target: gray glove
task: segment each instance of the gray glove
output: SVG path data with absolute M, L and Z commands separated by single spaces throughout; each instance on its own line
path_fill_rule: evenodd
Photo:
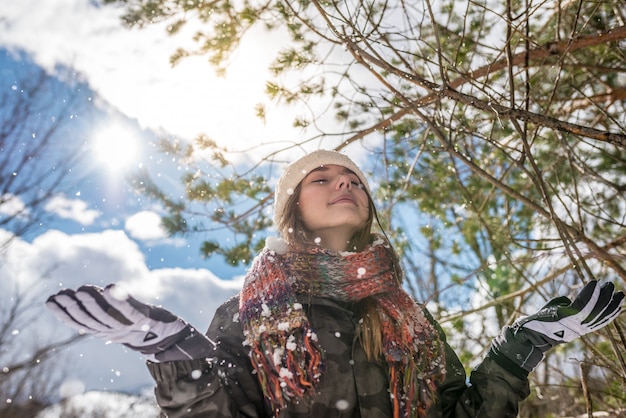
M 562 296 L 551 300 L 536 313 L 518 320 L 511 326 L 505 326 L 499 336 L 493 341 L 489 355 L 506 368 L 510 370 L 512 364 L 522 369 L 527 373 L 533 370 L 543 358 L 546 351 L 559 344 L 569 342 L 578 337 L 598 330 L 607 325 L 619 315 L 624 301 L 624 293 L 620 291 L 615 292 L 613 283 L 606 283 L 601 286 L 594 280 L 586 285 L 572 303 L 567 297 Z
M 120 343 L 147 356 L 148 360 L 155 362 L 208 358 L 215 347 L 215 343 L 207 337 L 167 310 L 140 302 L 130 296 L 118 286 L 110 285 L 103 289 L 95 286 L 87 285 L 74 290 L 65 289 L 48 298 L 45 305 L 58 319 L 76 330 L 102 338 L 109 342 Z

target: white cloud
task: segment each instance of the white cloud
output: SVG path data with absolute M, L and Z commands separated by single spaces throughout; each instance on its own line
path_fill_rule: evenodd
M 88 203 L 79 199 L 69 199 L 64 196 L 59 195 L 50 199 L 45 206 L 46 211 L 54 213 L 62 218 L 74 220 L 82 225 L 91 225 L 101 214 L 98 210 L 88 209 Z
M 161 239 L 167 237 L 167 234 L 161 224 L 161 216 L 155 212 L 149 211 L 141 211 L 129 217 L 125 222 L 125 228 L 131 237 L 141 240 L 147 241 Z
M 48 296 L 64 288 L 76 288 L 84 284 L 93 284 L 101 286 L 120 281 L 127 285 L 132 295 L 145 302 L 161 305 L 204 331 L 208 326 L 217 307 L 241 288 L 241 281 L 221 280 L 206 269 L 171 269 L 149 270 L 138 246 L 122 231 L 105 231 L 97 233 L 71 235 L 51 229 L 29 242 L 16 237 L 3 255 L 3 267 L 0 271 L 0 306 L 9 306 L 17 289 L 28 294 L 28 301 L 34 305 L 29 312 L 38 319 L 17 334 L 15 347 L 28 347 L 38 342 L 69 335 L 74 332 L 56 320 L 43 306 Z M 132 390 L 140 386 L 151 385 L 152 381 L 139 354 L 119 345 L 106 345 L 99 338 L 91 337 L 63 351 L 67 364 L 68 378 L 84 382 L 86 390 Z M 0 239 L 11 234 L 0 229 Z
M 8 193 L 0 196 L 0 215 L 6 215 L 12 217 L 20 215 L 24 215 L 28 213 L 28 211 L 25 207 L 24 203 L 19 197 Z

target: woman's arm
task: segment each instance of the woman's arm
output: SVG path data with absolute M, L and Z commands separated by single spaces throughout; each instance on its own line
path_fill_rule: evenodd
M 202 417 L 210 416 L 215 418 L 238 417 L 264 417 L 262 393 L 248 357 L 240 324 L 236 320 L 238 312 L 238 297 L 234 297 L 218 308 L 207 333 L 210 339 L 216 342 L 216 348 L 207 359 L 186 360 L 156 363 L 148 362 L 148 368 L 156 383 L 155 392 L 158 404 L 168 417 Z
M 512 418 L 517 416 L 520 402 L 527 398 L 530 394 L 527 373 L 514 374 L 506 370 L 489 357 L 485 358 L 481 364 L 472 371 L 468 385 L 464 368 L 454 351 L 446 341 L 446 336 L 439 324 L 425 311 L 426 315 L 436 327 L 445 346 L 446 364 L 446 375 L 444 380 L 438 387 L 438 400 L 428 415 L 429 418 L 462 418 L 485 417 Z
M 505 326 L 501 333 L 493 342 L 486 358 L 471 374 L 470 385 L 464 388 L 461 384 L 464 374 L 458 358 L 446 344 L 447 364 L 448 372 L 444 382 L 439 389 L 441 396 L 440 402 L 442 414 L 436 416 L 460 418 L 481 416 L 490 417 L 517 417 L 518 406 L 530 393 L 527 375 L 542 361 L 546 351 L 557 345 L 565 343 L 588 333 L 596 331 L 611 323 L 620 313 L 624 302 L 624 292 L 615 290 L 613 283 L 608 282 L 601 285 L 596 280 L 588 282 L 573 301 L 564 296 L 555 298 L 550 301 L 536 313 L 519 319 L 511 326 Z M 445 338 L 439 325 L 429 316 L 442 335 L 444 342 Z

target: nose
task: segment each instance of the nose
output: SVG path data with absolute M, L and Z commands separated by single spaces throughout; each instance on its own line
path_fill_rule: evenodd
M 337 179 L 336 187 L 339 190 L 344 187 L 351 191 L 352 188 L 352 183 L 350 179 L 347 175 L 341 174 L 340 174 Z

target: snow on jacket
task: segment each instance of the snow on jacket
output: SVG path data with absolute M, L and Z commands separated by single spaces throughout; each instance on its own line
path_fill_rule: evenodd
M 204 417 L 209 418 L 245 417 L 270 418 L 274 416 L 264 401 L 262 392 L 248 356 L 248 347 L 245 343 L 241 326 L 238 320 L 239 299 L 236 295 L 219 307 L 206 334 L 219 345 L 210 359 L 157 363 L 148 362 L 148 368 L 156 382 L 155 394 L 163 417 Z M 316 297 L 302 302 L 325 354 L 326 364 L 324 373 L 316 388 L 316 395 L 311 402 L 292 403 L 280 413 L 279 418 L 329 417 L 336 418 L 391 418 L 392 413 L 386 365 L 382 362 L 368 362 L 358 337 L 359 319 L 347 304 Z M 510 373 L 488 357 L 471 373 L 469 384 L 463 367 L 453 350 L 446 342 L 446 379 L 438 386 L 437 401 L 428 414 L 429 418 L 452 418 L 483 417 L 504 418 L 517 416 L 518 404 L 529 395 L 528 379 Z M 446 341 L 440 326 L 433 321 Z

